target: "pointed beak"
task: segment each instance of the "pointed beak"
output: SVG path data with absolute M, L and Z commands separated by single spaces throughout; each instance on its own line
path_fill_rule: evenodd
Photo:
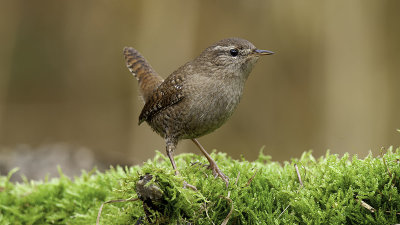
M 253 54 L 260 55 L 270 55 L 274 54 L 274 52 L 266 50 L 262 50 L 256 49 L 253 51 Z

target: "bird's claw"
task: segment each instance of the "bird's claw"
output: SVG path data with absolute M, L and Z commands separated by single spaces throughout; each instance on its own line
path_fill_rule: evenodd
M 210 163 L 209 168 L 210 169 L 211 169 L 214 176 L 214 178 L 220 177 L 225 183 L 227 188 L 229 185 L 229 179 L 219 168 L 215 163 Z

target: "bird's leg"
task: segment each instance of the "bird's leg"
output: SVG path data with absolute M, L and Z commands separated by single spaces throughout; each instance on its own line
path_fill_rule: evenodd
M 176 165 L 175 161 L 173 157 L 173 152 L 175 149 L 177 144 L 176 142 L 167 140 L 166 145 L 166 151 L 167 155 L 169 158 L 173 168 L 175 171 L 175 175 L 179 175 L 179 172 Z M 194 186 L 190 184 L 185 181 L 184 182 L 184 188 L 188 187 L 195 191 L 197 191 L 197 188 Z
M 167 140 L 166 147 L 166 151 L 167 155 L 169 158 L 173 168 L 175 171 L 175 175 L 179 175 L 179 171 L 178 170 L 175 162 L 173 156 L 173 152 L 176 148 L 176 143 L 171 141 Z
M 226 187 L 228 187 L 229 183 L 229 179 L 219 168 L 216 163 L 207 152 L 199 142 L 197 139 L 191 139 L 195 144 L 202 152 L 209 162 L 209 168 L 212 170 L 214 177 L 221 177 L 222 180 L 226 183 Z

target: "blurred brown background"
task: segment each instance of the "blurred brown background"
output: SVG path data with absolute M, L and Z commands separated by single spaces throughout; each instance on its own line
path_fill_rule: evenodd
M 1 1 L 0 13 L 1 45 L 0 58 L 0 168 L 2 174 L 17 166 L 30 177 L 40 178 L 54 170 L 58 163 L 68 173 L 73 174 L 96 165 L 105 169 L 111 164 L 139 164 L 154 156 L 156 148 L 164 152 L 164 141 L 146 125 L 138 126 L 137 121 L 142 105 L 138 94 L 136 81 L 125 66 L 121 51 L 124 46 L 132 46 L 142 52 L 158 73 L 165 77 L 185 62 L 195 57 L 207 46 L 220 39 L 236 36 L 251 40 L 258 48 L 276 51 L 275 55 L 262 58 L 255 67 L 247 83 L 242 101 L 234 115 L 222 128 L 200 140 L 209 151 L 213 149 L 227 153 L 234 158 L 256 159 L 261 148 L 275 160 L 281 161 L 300 156 L 303 151 L 313 149 L 315 156 L 321 156 L 330 148 L 332 153 L 342 154 L 347 152 L 365 157 L 370 150 L 377 155 L 381 147 L 400 144 L 400 113 L 400 1 L 343 0 L 321 1 L 277 0 L 225 1 L 114 1 L 100 0 L 36 1 Z M 190 141 L 182 141 L 176 153 L 189 152 L 200 153 Z

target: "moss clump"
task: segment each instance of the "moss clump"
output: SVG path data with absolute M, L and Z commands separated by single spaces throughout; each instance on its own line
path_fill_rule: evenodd
M 187 222 L 194 224 L 220 224 L 225 221 L 229 224 L 395 224 L 400 222 L 400 149 L 389 148 L 386 154 L 376 157 L 370 155 L 364 159 L 358 159 L 356 155 L 350 158 L 346 153 L 342 158 L 328 153 L 317 160 L 308 152 L 303 154 L 301 158 L 286 162 L 282 165 L 271 161 L 269 157 L 260 153 L 259 159 L 253 162 L 242 160 L 234 160 L 221 153 L 212 155 L 222 170 L 231 179 L 228 189 L 222 180 L 213 178 L 212 173 L 203 165 L 207 163 L 203 156 L 191 154 L 182 154 L 175 157 L 181 176 L 174 176 L 168 159 L 161 153 L 141 166 L 111 168 L 104 173 L 94 170 L 73 179 L 65 178 L 60 169 L 60 178 L 42 181 L 26 181 L 22 183 L 13 183 L 9 181 L 13 172 L 0 177 L 0 225 L 5 224 L 94 224 L 101 204 L 107 200 L 137 198 L 136 185 L 142 175 L 151 173 L 154 177 L 147 185 L 158 185 L 163 195 L 156 208 L 145 206 L 142 201 L 126 202 L 107 204 L 103 207 L 100 224 L 134 224 L 138 222 L 144 223 L 183 224 Z M 184 180 L 197 187 L 198 191 L 183 188 Z M 294 164 L 298 165 L 304 186 L 300 185 Z

